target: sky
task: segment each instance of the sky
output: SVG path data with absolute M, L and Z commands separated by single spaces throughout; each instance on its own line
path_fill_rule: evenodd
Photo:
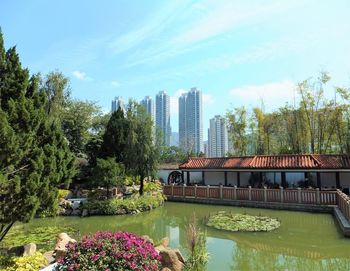
M 107 113 L 111 108 L 111 100 L 116 96 L 121 96 L 127 101 L 130 97 L 140 101 L 146 95 L 154 96 L 163 89 L 171 96 L 171 121 L 172 131 L 178 131 L 178 97 L 193 86 L 203 91 L 203 112 L 204 138 L 206 138 L 209 119 L 218 114 L 223 115 L 229 110 L 241 106 L 252 107 L 264 104 L 265 111 L 270 111 L 293 101 L 296 83 L 311 77 L 317 77 L 320 71 L 330 71 L 332 78 L 326 93 L 330 96 L 335 86 L 350 86 L 350 0 L 271 1 L 233 0 L 205 0 L 201 1 L 179 0 L 174 1 L 154 0 L 30 0 L 0 0 L 0 24 L 7 48 L 16 45 L 23 65 L 33 73 L 39 72 L 44 74 L 57 69 L 69 77 L 73 98 L 96 101 Z

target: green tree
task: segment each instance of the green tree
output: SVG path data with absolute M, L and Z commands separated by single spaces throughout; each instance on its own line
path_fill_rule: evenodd
M 125 170 L 123 164 L 119 163 L 116 162 L 114 157 L 109 157 L 105 159 L 103 159 L 97 158 L 96 165 L 94 169 L 93 170 L 92 178 L 92 182 L 94 185 L 101 186 L 105 187 L 107 191 L 107 199 L 109 196 L 109 188 L 112 186 L 119 186 L 123 185 L 124 179 L 124 174 Z
M 124 161 L 127 145 L 126 141 L 129 136 L 128 129 L 128 120 L 126 120 L 123 109 L 119 108 L 118 107 L 118 111 L 113 112 L 109 120 L 103 136 L 103 140 L 101 150 L 102 157 L 115 157 L 117 162 L 122 162 Z
M 232 111 L 228 111 L 226 115 L 226 120 L 227 118 L 229 136 L 231 141 L 232 141 L 234 150 L 233 149 L 234 154 L 242 156 L 247 154 L 248 140 L 247 131 L 247 110 L 243 107 L 239 108 L 236 108 Z
M 140 188 L 139 192 L 141 196 L 143 193 L 144 179 L 147 177 L 154 177 L 156 172 L 159 159 L 159 150 L 154 143 L 153 128 L 153 122 L 150 115 L 145 112 L 144 108 L 135 102 L 130 101 L 128 106 L 127 115 L 127 122 L 128 126 L 127 133 L 127 138 L 126 142 L 127 148 L 124 159 L 127 170 L 134 175 L 138 176 L 140 180 Z
M 185 151 L 178 147 L 174 146 L 162 146 L 160 149 L 160 163 L 181 163 L 185 162 L 187 158 L 187 153 L 186 155 Z
M 69 150 L 60 126 L 49 118 L 47 111 L 47 95 L 40 89 L 39 76 L 33 76 L 29 79 L 29 71 L 22 68 L 15 46 L 6 52 L 4 51 L 2 34 L 0 33 L 0 127 L 0 242 L 16 221 L 27 222 L 39 211 L 52 210 L 57 202 L 58 187 L 66 187 L 75 173 L 74 160 Z

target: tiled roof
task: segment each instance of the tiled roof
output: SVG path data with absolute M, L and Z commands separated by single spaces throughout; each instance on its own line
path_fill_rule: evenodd
M 189 160 L 178 167 L 181 169 L 350 169 L 350 155 L 312 155 L 308 154 L 306 155 L 262 155 L 239 157 L 209 158 L 189 158 Z

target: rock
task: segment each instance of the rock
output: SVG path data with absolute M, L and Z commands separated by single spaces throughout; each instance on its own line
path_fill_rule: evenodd
M 25 245 L 19 246 L 15 246 L 8 249 L 7 252 L 9 255 L 22 256 L 28 256 L 33 255 L 36 251 L 36 244 L 32 243 L 30 243 Z
M 47 260 L 49 264 L 51 264 L 55 262 L 55 258 L 53 254 L 54 254 L 54 251 L 47 251 L 49 252 L 45 252 L 43 255 Z
M 157 249 L 155 250 L 159 251 L 159 255 L 161 256 L 161 263 L 163 268 L 168 268 L 173 271 L 182 271 L 184 266 L 183 262 L 180 261 L 176 252 L 172 249 L 168 247 L 165 247 L 161 245 L 155 248 Z
M 69 236 L 67 233 L 60 233 L 57 238 L 55 249 L 55 254 L 56 260 L 59 259 L 65 255 L 66 251 L 66 247 L 69 242 L 75 243 L 77 241 Z
M 142 238 L 147 242 L 152 243 L 150 244 L 154 245 L 153 239 L 151 239 L 148 235 L 144 235 L 140 238 Z
M 88 216 L 89 214 L 87 209 L 83 209 L 81 216 L 84 217 Z
M 168 247 L 169 245 L 170 240 L 168 239 L 170 238 L 166 237 L 161 240 L 161 245 L 165 247 Z
M 23 252 L 23 256 L 29 256 L 33 255 L 36 251 L 37 247 L 36 248 L 36 244 L 32 243 L 28 243 L 30 244 L 27 244 L 23 246 L 24 250 Z
M 164 268 L 162 268 L 161 271 L 172 271 L 172 270 L 166 267 Z
M 81 214 L 81 210 L 77 209 L 73 210 L 70 214 L 72 216 L 80 216 Z
M 98 209 L 93 209 L 89 211 L 89 215 L 99 215 L 100 214 Z

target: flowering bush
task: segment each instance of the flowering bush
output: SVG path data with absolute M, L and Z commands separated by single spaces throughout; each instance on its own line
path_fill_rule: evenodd
M 160 257 L 153 245 L 149 242 L 134 234 L 126 232 L 118 232 L 114 233 L 110 232 L 98 232 L 91 236 L 85 236 L 80 242 L 68 244 L 66 256 L 58 261 L 58 265 L 56 270 L 65 271 L 78 271 L 82 270 L 99 271 L 122 271 L 126 270 L 147 271 L 160 270 Z

